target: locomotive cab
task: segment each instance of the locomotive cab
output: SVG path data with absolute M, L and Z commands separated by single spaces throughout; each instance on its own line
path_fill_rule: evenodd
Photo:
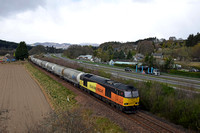
M 124 92 L 124 97 L 123 104 L 125 112 L 132 112 L 138 109 L 139 105 L 139 94 L 137 89 L 131 86 L 127 86 L 127 88 Z

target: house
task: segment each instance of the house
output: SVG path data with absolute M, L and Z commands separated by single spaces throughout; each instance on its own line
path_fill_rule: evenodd
M 163 54 L 161 53 L 154 53 L 152 54 L 154 58 L 159 59 L 163 59 Z
M 173 37 L 169 37 L 169 40 L 174 41 L 178 40 L 175 38 L 177 37 L 171 36 Z
M 101 58 L 94 57 L 93 60 L 93 61 L 97 63 L 101 63 Z
M 93 60 L 92 55 L 80 55 L 80 56 L 76 58 L 80 60 L 92 61 L 93 63 Z
M 139 53 L 137 54 L 133 57 L 134 59 L 134 61 L 140 61 L 144 59 L 144 55 L 143 55 Z
M 110 60 L 109 65 L 113 66 L 115 62 L 112 60 Z

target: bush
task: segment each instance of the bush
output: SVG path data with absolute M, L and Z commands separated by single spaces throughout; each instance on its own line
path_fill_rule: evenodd
M 188 72 L 180 71 L 172 69 L 168 72 L 171 74 L 179 75 L 184 76 L 191 77 L 200 78 L 200 72 Z
M 135 69 L 136 67 L 136 65 L 126 64 L 114 64 L 114 66 L 123 67 L 129 67 Z

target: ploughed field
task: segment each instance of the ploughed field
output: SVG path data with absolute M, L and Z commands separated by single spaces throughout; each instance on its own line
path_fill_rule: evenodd
M 29 128 L 31 128 L 39 122 L 49 113 L 50 113 L 51 109 L 42 92 L 40 88 L 37 83 L 33 80 L 26 70 L 23 65 L 15 64 L 0 64 L 0 133 L 1 131 L 14 132 L 28 132 Z

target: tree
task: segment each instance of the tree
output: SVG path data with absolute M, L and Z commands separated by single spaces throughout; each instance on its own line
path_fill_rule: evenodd
M 189 35 L 186 41 L 186 45 L 187 47 L 191 47 L 197 45 L 200 40 L 200 35 L 198 32 L 197 35 L 192 35 L 194 34 Z
M 117 51 L 115 51 L 113 55 L 113 59 L 118 59 L 119 57 L 119 52 Z
M 17 60 L 25 60 L 23 59 L 28 58 L 28 50 L 25 42 L 23 41 L 19 43 L 15 53 L 15 56 Z
M 137 48 L 138 52 L 144 55 L 151 54 L 154 50 L 154 46 L 152 41 L 142 41 L 138 43 L 138 47 Z
M 144 63 L 150 67 L 155 67 L 156 65 L 156 59 L 152 56 L 154 55 L 149 56 L 151 55 L 146 55 L 145 58 L 144 62 L 146 62 Z
M 119 54 L 119 59 L 125 59 L 125 55 L 123 51 L 121 50 Z
M 200 61 L 200 53 L 199 55 L 200 51 L 200 43 L 198 44 L 193 47 L 192 48 L 191 56 L 195 59 L 199 61 Z
M 46 53 L 45 47 L 42 45 L 38 45 L 34 47 L 29 51 L 30 56 L 31 55 L 36 54 Z
M 170 58 L 167 58 L 165 62 L 164 67 L 167 71 L 167 69 L 172 69 L 174 64 L 174 61 L 172 57 L 168 57 Z
M 132 53 L 130 49 L 127 56 L 127 59 L 132 59 Z

